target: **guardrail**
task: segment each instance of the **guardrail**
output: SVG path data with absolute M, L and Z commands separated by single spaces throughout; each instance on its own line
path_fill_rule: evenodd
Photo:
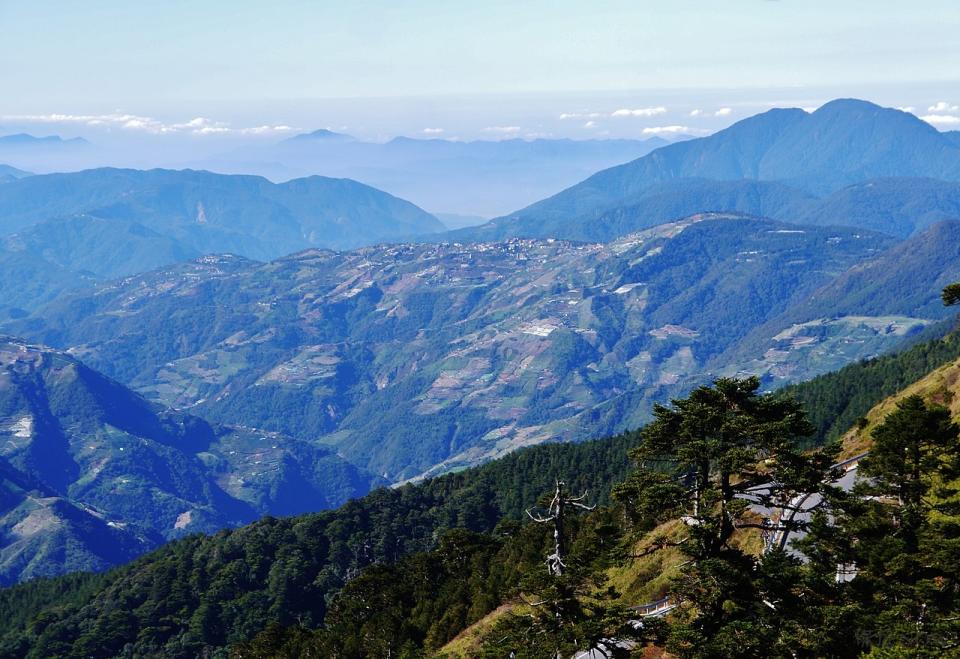
M 632 607 L 640 616 L 647 617 L 661 614 L 673 609 L 675 605 L 670 599 L 668 595 L 658 600 Z
M 850 464 L 855 464 L 868 455 L 868 451 L 860 454 L 847 459 L 833 465 L 833 467 L 845 467 Z

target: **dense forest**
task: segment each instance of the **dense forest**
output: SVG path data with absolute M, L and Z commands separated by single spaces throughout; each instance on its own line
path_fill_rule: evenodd
M 551 484 L 555 474 L 564 474 L 573 488 L 590 488 L 592 500 L 607 502 L 613 485 L 629 473 L 628 450 L 640 440 L 637 433 L 575 445 L 553 444 L 522 450 L 485 466 L 394 489 L 383 488 L 333 511 L 284 519 L 266 518 L 246 527 L 209 536 L 196 535 L 168 545 L 128 565 L 103 575 L 72 575 L 56 579 L 39 579 L 0 592 L 0 631 L 3 635 L 2 656 L 56 656 L 115 656 L 128 644 L 137 652 L 193 657 L 203 648 L 220 647 L 251 637 L 268 621 L 320 625 L 332 595 L 367 565 L 392 563 L 404 556 L 433 548 L 446 530 L 457 528 L 490 533 L 506 520 L 517 520 Z M 212 612 L 225 623 L 215 629 L 206 627 L 202 620 Z
M 561 552 L 538 523 L 504 530 L 490 536 L 456 532 L 446 535 L 435 550 L 366 572 L 337 594 L 323 629 L 273 625 L 230 651 L 232 657 L 406 657 L 445 656 L 445 651 L 467 656 L 552 658 L 598 648 L 601 656 L 648 656 L 647 651 L 682 657 L 956 657 L 960 639 L 960 431 L 945 408 L 930 405 L 915 395 L 902 400 L 873 433 L 873 451 L 859 466 L 862 477 L 850 492 L 831 485 L 833 451 L 801 452 L 795 439 L 814 430 L 795 399 L 757 394 L 758 380 L 718 380 L 668 407 L 658 407 L 655 420 L 643 432 L 644 442 L 631 452 L 637 466 L 614 492 L 614 504 L 568 520 L 563 570 L 553 570 Z M 678 546 L 684 568 L 669 580 L 668 597 L 674 608 L 668 618 L 641 618 L 609 582 L 610 568 Z M 826 503 L 808 522 L 791 522 L 803 534 L 789 550 L 776 546 L 761 552 L 748 551 L 736 538 L 758 523 L 740 495 L 760 487 L 786 510 L 799 493 L 819 493 Z M 463 627 L 481 621 L 472 646 L 457 644 Z M 678 517 L 686 524 L 668 534 L 662 530 Z

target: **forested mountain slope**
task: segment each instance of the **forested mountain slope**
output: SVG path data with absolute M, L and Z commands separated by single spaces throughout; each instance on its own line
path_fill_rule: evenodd
M 626 452 L 641 440 L 638 432 L 617 438 L 581 444 L 558 444 L 527 449 L 475 469 L 392 490 L 380 490 L 337 510 L 286 520 L 266 519 L 241 529 L 177 541 L 109 574 L 37 581 L 0 592 L 4 656 L 119 656 L 126 646 L 136 652 L 182 658 L 254 638 L 272 622 L 290 627 L 261 633 L 253 647 L 277 649 L 299 633 L 301 643 L 316 643 L 309 629 L 318 626 L 333 605 L 336 611 L 331 623 L 338 638 L 367 638 L 358 657 L 386 638 L 425 638 L 435 647 L 513 593 L 524 571 L 543 574 L 542 557 L 548 551 L 547 529 L 537 524 L 516 525 L 524 510 L 552 488 L 553 478 L 565 477 L 570 492 L 588 491 L 590 503 L 608 503 L 610 487 L 630 473 Z M 790 393 L 805 401 L 813 419 L 830 419 L 833 413 L 830 392 L 845 400 L 854 392 L 868 409 L 885 398 L 898 377 L 956 360 L 960 347 L 955 333 L 791 388 Z M 588 547 L 619 544 L 625 518 L 604 513 L 581 523 L 571 518 L 569 530 L 577 540 L 571 551 L 581 560 Z M 360 568 L 377 563 L 352 582 L 344 600 L 331 597 Z M 403 593 L 420 588 L 420 607 L 401 609 Z M 586 555 L 619 565 L 624 555 L 591 549 Z M 493 535 L 452 534 L 439 541 L 441 531 L 458 527 Z M 656 562 L 642 560 L 636 566 L 655 570 L 635 578 L 657 579 Z M 930 377 L 942 382 L 946 370 L 939 369 Z M 641 540 L 629 547 L 648 548 L 650 540 Z M 398 572 L 386 567 L 402 559 Z M 768 564 L 766 570 L 793 568 Z M 364 602 L 362 609 L 351 610 L 352 603 Z M 432 552 L 418 557 L 410 553 L 427 550 Z
M 358 465 L 396 481 L 472 464 L 533 443 L 604 435 L 641 424 L 653 403 L 711 376 L 704 365 L 844 272 L 892 245 L 886 236 L 842 228 L 803 228 L 755 218 L 707 214 L 659 227 L 604 245 L 529 240 L 477 245 L 448 244 L 375 247 L 344 253 L 309 251 L 265 264 L 218 256 L 128 279 L 56 302 L 30 318 L 9 325 L 11 331 L 70 350 L 98 368 L 168 406 L 190 409 L 218 421 L 262 427 L 306 439 L 321 438 Z M 797 380 L 884 350 L 929 322 L 930 318 L 898 317 L 836 324 L 827 341 L 856 337 L 838 358 L 824 348 L 808 358 L 801 350 L 778 377 Z M 765 360 L 766 346 L 746 360 Z M 820 332 L 805 339 L 818 345 Z
M 558 474 L 563 474 L 572 488 L 589 488 L 592 501 L 607 502 L 612 484 L 622 479 L 629 469 L 626 452 L 639 440 L 635 433 L 601 441 L 535 447 L 475 469 L 392 490 L 382 489 L 333 511 L 286 519 L 267 518 L 241 529 L 176 541 L 122 568 L 100 575 L 73 575 L 50 581 L 40 580 L 0 592 L 1 631 L 0 656 L 115 656 L 130 642 L 138 653 L 190 658 L 212 646 L 221 646 L 250 638 L 272 620 L 288 624 L 298 621 L 309 626 L 320 624 L 333 594 L 362 568 L 377 563 L 391 563 L 410 553 L 432 548 L 445 529 L 460 528 L 489 533 L 500 525 L 505 534 L 515 529 L 524 509 L 534 504 Z M 58 612 L 45 625 L 23 628 L 42 611 Z
M 333 507 L 367 492 L 377 480 L 355 468 L 320 445 L 250 428 L 214 427 L 197 418 L 164 410 L 64 353 L 10 338 L 0 338 L 0 480 L 2 487 L 0 514 L 0 584 L 73 570 L 103 569 L 123 562 L 167 540 L 200 531 L 210 532 L 248 522 L 266 513 L 293 514 Z

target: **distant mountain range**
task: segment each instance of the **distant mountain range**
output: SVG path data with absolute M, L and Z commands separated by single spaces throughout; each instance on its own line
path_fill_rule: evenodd
M 90 142 L 81 137 L 64 139 L 59 136 L 49 136 L 39 137 L 24 133 L 20 133 L 0 136 L 0 152 L 6 149 L 12 148 L 37 147 L 80 147 L 89 146 Z
M 195 171 L 99 169 L 67 174 L 41 175 L 18 179 L 0 187 L 0 307 L 31 307 L 55 296 L 72 277 L 77 286 L 91 280 L 132 274 L 209 253 L 230 252 L 255 258 L 268 259 L 312 246 L 348 248 L 410 235 L 441 231 L 445 228 L 436 218 L 408 202 L 354 181 L 314 177 L 275 184 L 255 176 L 228 176 Z
M 713 135 L 666 146 L 632 162 L 600 172 L 554 196 L 481 226 L 455 235 L 462 240 L 546 236 L 603 240 L 701 210 L 743 212 L 799 221 L 832 222 L 882 230 L 905 236 L 937 219 L 956 218 L 957 187 L 929 180 L 960 182 L 960 146 L 953 135 L 940 132 L 911 114 L 856 100 L 836 100 L 809 114 L 800 109 L 777 109 L 743 120 Z
M 213 257 L 127 279 L 64 298 L 6 327 L 8 331 L 63 348 L 157 401 L 220 422 L 261 427 L 303 439 L 321 438 L 358 467 L 398 481 L 478 462 L 526 444 L 596 436 L 642 423 L 652 405 L 718 373 L 763 373 L 772 384 L 802 379 L 887 350 L 946 314 L 937 301 L 940 282 L 960 276 L 960 259 L 946 257 L 960 246 L 957 224 L 942 224 L 898 246 L 892 238 L 854 228 L 801 226 L 747 217 L 704 214 L 601 245 L 544 240 L 489 244 L 373 246 L 346 253 L 310 251 L 265 264 L 237 258 Z M 911 250 L 901 283 L 883 288 L 855 275 L 874 259 L 898 258 L 893 250 Z M 834 297 L 817 291 L 851 277 L 872 305 L 837 307 Z M 905 296 L 906 279 L 920 293 Z
M 274 145 L 247 148 L 196 162 L 192 166 L 223 172 L 260 174 L 277 181 L 312 174 L 352 178 L 405 198 L 432 212 L 490 217 L 543 198 L 577 182 L 598 170 L 630 161 L 669 143 L 658 137 L 641 140 L 510 139 L 499 141 L 465 141 L 398 137 L 386 143 L 365 142 L 327 130 L 320 130 L 290 138 Z
M 349 135 L 335 132 L 328 129 L 319 129 L 311 132 L 296 135 L 283 141 L 283 144 L 304 144 L 308 143 L 312 144 L 337 142 L 335 143 L 354 142 L 358 141 L 355 138 Z
M 0 336 L 0 530 L 0 584 L 72 570 L 98 570 L 125 561 L 169 539 L 200 531 L 208 532 L 254 520 L 266 513 L 285 515 L 332 507 L 368 491 L 377 480 L 346 463 L 326 447 L 251 428 L 214 427 L 195 417 L 161 410 L 121 385 L 92 370 L 65 353 Z
M 0 135 L 0 163 L 12 164 L 18 168 L 33 171 L 57 171 L 65 168 L 71 170 L 90 166 L 89 164 L 96 155 L 96 150 L 91 143 L 81 137 L 65 139 L 56 135 L 41 137 L 23 133 Z M 0 182 L 3 176 L 2 166 L 0 166 Z

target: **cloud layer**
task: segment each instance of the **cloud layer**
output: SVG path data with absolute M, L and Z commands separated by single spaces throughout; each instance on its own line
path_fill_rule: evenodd
M 686 126 L 678 125 L 669 125 L 667 126 L 647 127 L 642 130 L 642 133 L 646 135 L 680 134 L 690 133 L 694 132 L 692 129 Z
M 661 106 L 656 107 L 630 108 L 622 108 L 609 112 L 564 112 L 559 115 L 560 120 L 577 119 L 582 119 L 593 120 L 603 118 L 624 118 L 631 117 L 648 118 L 665 114 L 668 112 L 668 108 Z
M 98 128 L 112 128 L 156 134 L 222 135 L 226 134 L 249 135 L 263 135 L 287 133 L 296 130 L 292 127 L 285 125 L 265 125 L 250 127 L 234 128 L 229 123 L 216 121 L 203 117 L 197 117 L 185 122 L 164 122 L 151 117 L 119 112 L 105 114 L 87 115 L 61 114 L 57 113 L 34 115 L 11 115 L 0 117 L 1 121 L 46 124 L 75 124 Z
M 960 106 L 944 101 L 939 101 L 933 105 L 929 106 L 927 110 L 929 114 L 924 115 L 919 118 L 937 127 L 951 127 L 960 126 Z
M 521 127 L 517 126 L 491 126 L 483 129 L 485 132 L 504 135 L 513 135 L 518 133 L 521 131 Z

